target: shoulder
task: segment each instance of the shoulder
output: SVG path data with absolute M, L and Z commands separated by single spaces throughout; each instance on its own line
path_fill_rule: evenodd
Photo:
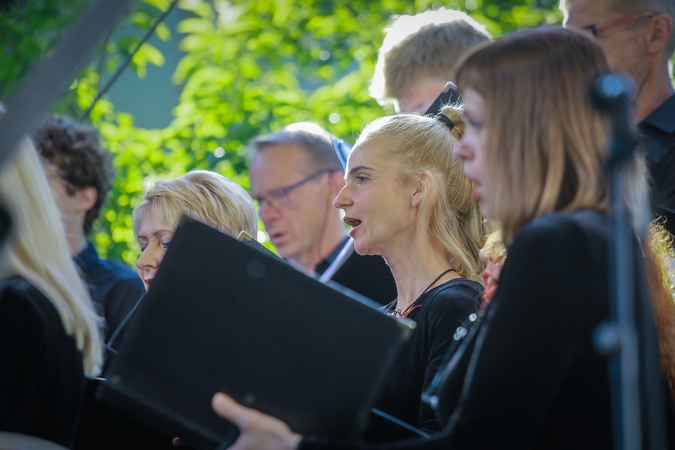
M 0 320 L 3 324 L 3 331 L 7 331 L 8 326 L 24 334 L 31 335 L 34 339 L 41 335 L 45 337 L 58 334 L 63 330 L 58 312 L 52 303 L 38 288 L 22 277 L 11 277 L 0 282 L 0 288 L 3 292 L 0 296 Z
M 581 210 L 573 212 L 555 212 L 540 217 L 527 224 L 518 232 L 509 249 L 509 254 L 507 261 L 523 251 L 532 254 L 555 252 L 556 257 L 580 251 L 584 252 L 592 250 L 594 246 L 605 244 L 607 239 L 607 216 L 600 212 L 592 210 Z
M 460 314 L 464 316 L 474 312 L 479 305 L 482 297 L 483 288 L 480 284 L 474 281 L 462 278 L 456 278 L 445 283 L 428 292 L 423 299 L 422 303 L 430 314 L 439 316 Z
M 607 233 L 608 223 L 606 214 L 592 210 L 581 210 L 573 212 L 555 212 L 538 218 L 524 226 L 518 233 L 509 248 L 507 257 L 493 302 L 504 296 L 509 297 L 509 303 L 518 304 L 522 302 L 524 307 L 532 307 L 531 301 L 538 302 L 542 298 L 577 298 L 583 291 L 590 292 L 589 289 L 607 278 Z
M 101 265 L 103 269 L 113 274 L 118 278 L 123 279 L 129 279 L 138 278 L 138 273 L 126 265 L 115 261 L 104 259 L 99 259 Z
M 112 289 L 144 290 L 142 282 L 139 277 L 138 273 L 125 265 L 111 260 L 99 259 L 95 269 L 88 273 L 89 278 L 98 285 L 108 285 Z
M 27 305 L 38 311 L 52 311 L 54 307 L 49 299 L 35 286 L 23 277 L 12 277 L 0 281 L 0 288 L 2 293 L 0 296 L 3 302 L 11 302 L 15 304 L 22 304 Z

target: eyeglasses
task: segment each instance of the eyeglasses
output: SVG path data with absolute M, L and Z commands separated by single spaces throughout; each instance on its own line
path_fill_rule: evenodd
M 330 173 L 335 170 L 330 169 L 323 169 L 291 185 L 285 187 L 272 190 L 263 195 L 253 197 L 258 203 L 260 208 L 262 208 L 262 204 L 266 202 L 269 206 L 274 207 L 290 203 L 290 200 L 288 196 L 292 191 L 325 173 Z
M 636 14 L 622 17 L 604 22 L 603 23 L 580 27 L 579 28 L 586 31 L 590 31 L 595 38 L 599 32 L 607 30 L 613 28 L 631 23 L 643 18 L 650 18 L 658 14 L 651 12 L 646 12 L 644 13 Z
M 63 171 L 58 168 L 55 164 L 51 163 L 47 158 L 41 157 L 41 161 L 43 166 L 46 177 L 49 183 L 59 183 L 65 186 L 67 191 L 72 196 L 78 189 L 76 186 L 66 180 Z

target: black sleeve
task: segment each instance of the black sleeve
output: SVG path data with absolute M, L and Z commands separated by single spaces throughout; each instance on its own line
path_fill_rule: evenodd
M 562 228 L 539 227 L 521 232 L 509 250 L 509 255 L 502 273 L 499 287 L 480 332 L 468 371 L 461 400 L 447 427 L 429 440 L 418 439 L 374 446 L 357 443 L 338 443 L 325 439 L 309 437 L 301 442 L 299 449 L 360 449 L 405 450 L 527 448 L 532 443 L 566 369 L 572 361 L 579 339 L 582 310 L 580 303 L 582 284 L 574 281 L 596 276 L 592 257 L 577 225 L 569 222 Z

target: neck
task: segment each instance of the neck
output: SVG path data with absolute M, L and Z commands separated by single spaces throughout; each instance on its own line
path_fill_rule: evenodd
M 405 245 L 395 249 L 390 249 L 383 256 L 391 268 L 396 282 L 398 296 L 396 308 L 402 311 L 408 308 L 427 288 L 431 289 L 459 276 L 453 271 L 444 274 L 433 286 L 429 287 L 430 283 L 442 273 L 451 267 L 441 246 L 425 237 L 415 237 Z
M 74 256 L 78 255 L 81 251 L 85 249 L 87 245 L 87 240 L 82 225 L 82 221 L 72 221 L 64 221 L 64 228 L 71 255 Z
M 313 273 L 317 265 L 331 254 L 337 247 L 341 245 L 347 235 L 341 223 L 332 223 L 336 221 L 331 221 L 332 225 L 324 228 L 316 244 L 307 251 L 295 258 L 289 258 L 289 261 L 295 266 L 301 268 L 303 272 Z
M 633 109 L 635 119 L 637 123 L 641 122 L 647 117 L 664 102 L 675 92 L 672 85 L 668 72 L 668 65 L 666 64 L 665 68 L 661 66 L 655 70 L 653 76 L 649 76 L 643 84 L 638 87 L 637 97 Z

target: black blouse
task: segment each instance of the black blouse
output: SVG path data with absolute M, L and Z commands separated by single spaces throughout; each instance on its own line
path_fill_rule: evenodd
M 467 321 L 469 316 L 478 310 L 482 293 L 482 286 L 476 282 L 460 278 L 456 278 L 436 287 L 423 295 L 416 301 L 407 318 L 415 321 L 417 325 L 410 339 L 405 343 L 390 370 L 379 397 L 374 407 L 424 431 L 436 432 L 442 428 L 429 405 L 420 401 L 422 391 L 426 389 L 437 372 L 458 328 Z M 396 440 L 409 435 L 407 431 L 399 426 L 374 416 L 364 438 L 370 442 L 383 442 Z
M 490 449 L 494 448 L 529 449 L 613 448 L 608 361 L 594 350 L 592 336 L 598 324 L 609 316 L 607 218 L 602 214 L 591 210 L 572 213 L 553 213 L 537 219 L 521 229 L 509 249 L 509 255 L 502 272 L 498 289 L 479 328 L 468 336 L 447 367 L 445 380 L 439 396 L 441 419 L 448 418 L 444 430 L 430 439 L 416 439 L 371 446 L 360 442 L 339 442 L 307 436 L 300 444 L 300 449 Z M 638 294 L 635 305 L 642 310 L 647 299 Z

